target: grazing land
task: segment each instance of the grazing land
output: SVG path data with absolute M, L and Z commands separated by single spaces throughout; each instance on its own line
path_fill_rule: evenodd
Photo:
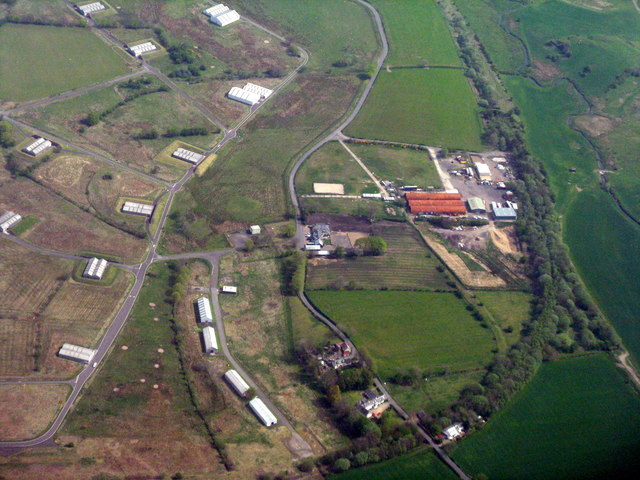
M 47 96 L 110 79 L 127 72 L 127 66 L 118 55 L 101 40 L 86 29 L 45 26 L 5 24 L 0 27 L 0 63 L 3 67 L 0 71 L 0 102 L 9 100 L 18 102 Z
M 521 330 L 524 324 L 530 320 L 532 306 L 533 296 L 527 293 L 514 291 L 476 291 L 474 294 L 478 302 L 482 304 L 491 314 L 502 330 L 506 338 L 507 343 L 510 345 L 516 342 L 520 336 Z
M 384 255 L 330 260 L 324 259 L 316 262 L 308 267 L 307 280 L 307 289 L 313 290 L 318 289 L 353 288 L 361 289 L 448 290 L 452 288 L 448 283 L 448 276 L 444 273 L 442 265 L 424 244 L 417 233 L 409 225 L 397 223 L 382 222 L 373 225 L 372 233 L 385 239 L 388 244 L 388 250 Z
M 289 296 L 287 299 L 288 314 L 291 322 L 291 335 L 293 343 L 292 348 L 301 340 L 305 340 L 317 348 L 321 348 L 329 343 L 334 344 L 340 342 L 340 339 L 327 327 L 312 315 L 297 297 Z
M 621 372 L 606 355 L 599 354 L 586 357 L 569 358 L 542 365 L 536 376 L 516 397 L 513 402 L 497 413 L 481 431 L 462 442 L 453 452 L 454 459 L 473 477 L 483 473 L 493 479 L 521 480 L 526 479 L 626 478 L 639 468 L 640 451 L 637 440 L 637 432 L 640 427 L 640 399 Z
M 329 477 L 332 480 L 361 480 L 374 479 L 397 480 L 453 480 L 458 477 L 436 457 L 434 453 L 428 450 L 417 450 L 408 454 L 401 456 L 376 464 L 367 466 L 342 473 L 337 475 L 333 475 Z
M 10 441 L 30 439 L 45 431 L 52 421 L 66 399 L 70 391 L 70 387 L 66 385 L 0 385 L 0 401 L 3 406 L 3 414 L 0 419 L 0 441 Z
M 54 23 L 64 26 L 84 26 L 84 24 L 78 15 L 58 0 L 21 0 L 19 1 L 6 1 L 0 4 L 0 20 L 3 20 L 10 16 L 17 20 L 24 21 L 28 23 L 42 22 L 43 23 Z
M 354 122 L 347 127 L 345 133 L 355 137 L 459 148 L 478 150 L 483 146 L 480 138 L 481 126 L 477 111 L 476 101 L 468 81 L 459 69 L 413 69 L 393 69 L 389 71 L 381 71 L 363 109 Z
M 484 367 L 491 359 L 494 342 L 491 332 L 474 320 L 465 308 L 465 304 L 451 293 L 383 291 L 312 291 L 307 293 L 314 305 L 346 331 L 356 345 L 364 347 L 373 358 L 377 372 L 384 378 L 402 370 L 414 367 L 420 370 L 437 371 L 444 369 L 451 371 L 469 370 Z
M 301 207 L 307 216 L 316 213 L 323 213 L 349 215 L 359 217 L 365 217 L 373 221 L 383 219 L 392 220 L 396 220 L 404 218 L 404 208 L 393 207 L 379 200 L 330 197 L 303 197 L 300 199 Z

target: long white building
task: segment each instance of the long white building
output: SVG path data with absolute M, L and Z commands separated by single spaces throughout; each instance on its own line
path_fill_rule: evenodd
M 0 232 L 7 233 L 9 229 L 19 222 L 23 218 L 19 215 L 11 211 L 8 211 L 0 216 Z
M 274 91 L 265 87 L 259 86 L 251 83 L 247 83 L 243 88 L 246 92 L 247 91 L 258 94 L 261 98 L 268 98 L 273 92 Z
M 211 22 L 219 26 L 223 27 L 232 23 L 239 20 L 240 16 L 236 10 L 232 10 L 227 6 L 223 4 L 217 4 L 204 10 L 203 13 L 208 16 Z
M 93 2 L 88 4 L 82 5 L 78 5 L 78 8 L 82 14 L 86 16 L 97 12 L 105 10 L 107 8 L 100 2 Z
M 88 278 L 100 280 L 102 277 L 107 266 L 107 261 L 104 259 L 99 259 L 93 256 L 87 263 L 87 265 L 83 273 L 83 277 Z
M 264 403 L 259 397 L 256 397 L 249 402 L 249 406 L 262 422 L 267 427 L 271 426 L 277 423 L 277 419 Z
M 198 310 L 198 314 L 200 323 L 209 323 L 213 322 L 213 318 L 209 299 L 206 297 L 201 297 L 197 299 L 196 304 Z
M 127 213 L 140 215 L 147 216 L 153 215 L 154 205 L 139 203 L 137 202 L 125 201 L 122 207 L 122 212 Z
M 52 147 L 52 142 L 44 138 L 40 137 L 33 142 L 27 146 L 23 148 L 23 152 L 35 157 L 46 150 Z
M 194 164 L 195 164 L 203 160 L 205 156 L 201 154 L 182 148 L 178 148 L 172 153 L 172 157 Z
M 202 331 L 204 346 L 205 353 L 212 355 L 218 353 L 218 345 L 214 327 L 206 326 Z
M 254 92 L 251 92 L 238 87 L 232 87 L 228 94 L 229 98 L 248 105 L 252 106 L 258 103 L 261 99 L 260 95 Z
M 139 57 L 143 54 L 156 50 L 158 48 L 151 42 L 145 42 L 140 44 L 128 47 L 129 49 L 134 56 Z
M 240 396 L 244 397 L 247 392 L 250 388 L 249 386 L 236 370 L 232 369 L 223 374 L 225 379 L 231 386 L 236 392 Z
M 203 11 L 204 14 L 210 17 L 216 16 L 230 10 L 226 5 L 222 4 L 217 4 L 213 6 L 208 8 Z
M 67 343 L 64 343 L 58 353 L 59 357 L 82 363 L 87 364 L 92 360 L 95 354 L 95 350 Z

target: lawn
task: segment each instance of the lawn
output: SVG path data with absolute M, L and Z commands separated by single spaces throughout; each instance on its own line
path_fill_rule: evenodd
M 359 195 L 364 192 L 375 193 L 379 191 L 370 178 L 354 158 L 337 142 L 330 142 L 317 151 L 301 166 L 296 177 L 296 194 L 314 194 L 313 183 L 335 183 L 344 184 L 344 195 Z
M 0 27 L 0 101 L 22 101 L 54 95 L 69 90 L 103 81 L 127 73 L 127 67 L 120 57 L 106 44 L 87 29 L 28 25 L 5 24 Z
M 449 290 L 448 278 L 441 264 L 425 245 L 417 233 L 409 225 L 401 223 L 382 222 L 374 225 L 373 232 L 386 240 L 389 247 L 384 255 L 341 259 L 317 263 L 308 267 L 306 288 L 311 290 L 318 289 L 351 288 L 376 289 L 423 290 Z
M 363 347 L 373 359 L 377 373 L 385 379 L 397 371 L 413 367 L 427 371 L 440 371 L 445 368 L 449 371 L 469 370 L 483 367 L 490 361 L 495 344 L 490 330 L 480 326 L 465 308 L 465 304 L 451 293 L 384 291 L 311 291 L 306 293 L 317 308 L 342 327 L 358 347 Z
M 396 185 L 417 185 L 423 187 L 432 186 L 436 188 L 442 188 L 441 181 L 434 164 L 427 151 L 396 148 L 374 145 L 348 144 L 349 148 L 360 157 L 367 166 L 378 178 L 396 183 Z
M 436 457 L 434 453 L 428 450 L 416 450 L 412 452 L 380 463 L 354 469 L 340 474 L 329 476 L 330 480 L 366 480 L 373 479 L 396 480 L 453 480 L 458 478 L 449 468 Z
M 637 433 L 640 428 L 640 397 L 628 384 L 623 375 L 603 353 L 596 356 L 569 358 L 542 365 L 536 376 L 514 399 L 511 403 L 494 416 L 482 430 L 462 442 L 453 452 L 453 457 L 467 473 L 476 477 L 482 472 L 493 480 L 507 479 L 511 480 L 540 479 L 558 480 L 565 479 L 632 478 L 640 467 L 640 448 Z
M 481 128 L 476 101 L 469 82 L 460 70 L 444 69 L 393 69 L 389 72 L 384 71 L 380 73 L 363 109 L 346 131 L 348 135 L 357 137 L 476 150 L 482 149 L 482 143 L 480 138 Z

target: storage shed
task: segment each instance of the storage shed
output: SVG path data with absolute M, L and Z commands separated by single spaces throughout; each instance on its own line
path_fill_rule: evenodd
M 98 280 L 102 279 L 105 270 L 107 266 L 107 261 L 104 259 L 100 259 L 93 257 L 88 261 L 85 269 L 82 276 L 86 278 L 96 279 Z
M 140 215 L 145 216 L 151 216 L 153 213 L 154 205 L 146 204 L 135 202 L 129 201 L 125 201 L 122 207 L 122 212 L 127 213 Z
M 145 42 L 140 44 L 129 47 L 129 50 L 132 55 L 136 57 L 140 57 L 143 54 L 153 51 L 157 49 L 155 45 L 151 42 Z
M 204 349 L 205 353 L 212 355 L 218 353 L 218 345 L 214 327 L 209 326 L 205 326 L 202 331 L 204 345 Z
M 208 8 L 203 11 L 204 14 L 210 17 L 216 16 L 230 10 L 226 5 L 220 3 Z
M 223 286 L 222 289 L 222 293 L 227 294 L 237 294 L 237 287 L 235 286 Z
M 484 200 L 478 197 L 472 197 L 467 200 L 469 211 L 476 213 L 486 213 L 486 206 Z
M 78 5 L 78 8 L 81 13 L 86 16 L 97 12 L 105 10 L 106 7 L 100 2 L 94 2 L 82 5 Z
M 58 353 L 59 357 L 78 362 L 82 363 L 87 364 L 92 360 L 95 354 L 95 350 L 67 343 L 64 343 Z
M 0 216 L 0 232 L 7 233 L 9 229 L 19 222 L 23 218 L 19 215 L 11 211 L 8 211 Z
M 201 154 L 182 148 L 178 148 L 172 153 L 172 157 L 194 164 L 195 164 L 203 160 L 205 156 Z
M 256 397 L 249 402 L 249 406 L 256 415 L 262 422 L 267 427 L 277 424 L 277 419 L 260 398 Z
M 52 146 L 52 142 L 41 137 L 38 137 L 37 139 L 22 149 L 23 152 L 35 157 L 36 156 L 48 149 Z
M 491 207 L 495 220 L 516 220 L 517 216 L 517 213 L 515 209 L 509 206 L 503 206 L 496 202 L 491 202 Z
M 259 94 L 242 89 L 238 87 L 232 87 L 228 94 L 228 97 L 233 100 L 252 106 L 258 103 L 261 98 Z
M 476 162 L 475 167 L 478 173 L 480 180 L 484 180 L 488 181 L 492 179 L 491 173 L 490 169 L 488 165 L 484 163 L 477 163 Z
M 251 83 L 247 83 L 243 88 L 246 92 L 247 91 L 258 94 L 261 98 L 268 98 L 273 92 L 273 90 L 260 86 Z
M 213 322 L 213 318 L 209 299 L 206 297 L 201 297 L 196 300 L 196 306 L 198 310 L 198 315 L 200 323 L 209 323 Z
M 261 227 L 258 225 L 254 225 L 250 226 L 250 231 L 251 235 L 257 235 L 261 234 Z
M 235 390 L 238 395 L 243 396 L 247 393 L 250 388 L 249 386 L 239 374 L 236 370 L 232 369 L 224 373 L 224 378 L 231 386 Z
M 225 12 L 214 16 L 210 16 L 210 21 L 215 24 L 221 27 L 224 27 L 239 20 L 240 16 L 236 10 L 229 10 Z

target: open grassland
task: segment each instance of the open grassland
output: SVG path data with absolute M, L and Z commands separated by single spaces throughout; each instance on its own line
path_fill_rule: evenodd
M 299 170 L 296 177 L 296 194 L 314 194 L 313 183 L 338 183 L 344 185 L 344 195 L 359 195 L 364 192 L 377 193 L 378 190 L 370 178 L 354 158 L 337 142 L 332 142 L 325 145 L 308 159 Z
M 533 298 L 531 294 L 515 291 L 476 291 L 474 294 L 478 302 L 483 304 L 495 320 L 500 328 L 503 332 L 506 340 L 509 345 L 513 344 L 519 339 L 521 330 L 524 324 L 530 320 L 531 312 Z
M 392 207 L 386 203 L 376 199 L 362 199 L 331 197 L 303 197 L 299 199 L 302 209 L 306 215 L 310 215 L 314 213 L 327 213 L 349 215 L 360 217 L 365 217 L 373 221 L 382 219 L 393 220 L 405 219 L 404 208 L 400 208 Z
M 443 15 L 435 0 L 373 0 L 372 4 L 382 16 L 385 31 L 390 43 L 390 52 L 385 62 L 391 66 L 420 66 L 424 65 L 447 66 L 461 66 L 456 47 Z
M 377 372 L 384 378 L 402 370 L 415 367 L 420 370 L 437 371 L 444 369 L 455 371 L 483 368 L 491 360 L 494 341 L 491 332 L 474 320 L 465 308 L 465 304 L 451 293 L 384 291 L 312 291 L 307 293 L 314 305 L 346 331 L 357 346 L 365 348 L 373 359 Z
M 442 188 L 441 181 L 434 164 L 427 151 L 388 147 L 375 145 L 348 144 L 349 148 L 356 154 L 379 179 L 393 182 L 397 185 L 417 185 L 423 187 L 432 186 L 436 188 Z
M 324 347 L 328 343 L 337 343 L 341 341 L 327 326 L 314 317 L 299 299 L 298 297 L 287 297 L 287 304 L 286 306 L 291 323 L 292 339 L 294 347 L 300 341 L 305 340 L 315 347 L 320 348 Z
M 454 458 L 466 472 L 475 477 L 482 473 L 495 480 L 505 479 L 516 480 L 543 478 L 553 480 L 564 479 L 631 478 L 640 466 L 640 448 L 637 435 L 640 424 L 640 397 L 627 383 L 623 375 L 604 354 L 586 357 L 570 358 L 542 365 L 537 375 L 512 402 L 492 418 L 482 430 L 462 442 L 453 453 Z
M 432 451 L 424 450 L 416 450 L 408 454 L 397 457 L 380 463 L 351 470 L 337 475 L 333 475 L 329 477 L 332 480 L 363 480 L 374 479 L 397 480 L 453 480 L 458 477 L 438 459 Z
M 19 0 L 0 3 L 0 20 L 10 17 L 28 23 L 40 22 L 65 26 L 84 26 L 84 23 L 79 15 L 76 14 L 62 2 L 58 0 Z
M 363 109 L 346 131 L 351 136 L 365 138 L 478 150 L 483 147 L 480 139 L 481 127 L 477 111 L 476 101 L 468 81 L 461 70 L 443 69 L 417 69 L 394 69 L 390 71 L 381 71 Z
M 3 414 L 0 418 L 0 441 L 10 441 L 25 440 L 33 438 L 44 432 L 53 420 L 66 399 L 71 390 L 68 385 L 0 385 L 0 401 L 3 407 Z
M 438 271 L 444 267 L 424 244 L 415 231 L 406 224 L 384 222 L 373 226 L 373 233 L 385 239 L 389 247 L 385 255 L 330 260 L 324 259 L 308 266 L 307 279 L 307 288 L 312 290 L 317 289 L 350 288 L 379 289 L 402 289 L 409 290 L 420 289 L 435 290 L 452 288 L 447 285 L 448 277 L 444 272 Z
M 4 24 L 0 29 L 0 101 L 21 101 L 48 96 L 115 77 L 126 73 L 127 69 L 125 64 L 111 48 L 86 29 L 28 25 Z

